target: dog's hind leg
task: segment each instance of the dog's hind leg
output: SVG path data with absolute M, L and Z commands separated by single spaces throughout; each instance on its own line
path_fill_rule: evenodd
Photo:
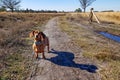
M 49 39 L 47 37 L 47 46 L 48 54 L 50 52 L 49 47 L 50 46 L 49 43 Z

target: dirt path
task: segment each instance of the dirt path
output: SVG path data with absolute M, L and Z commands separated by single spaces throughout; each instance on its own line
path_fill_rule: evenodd
M 59 28 L 58 24 L 58 18 L 53 18 L 46 24 L 44 33 L 49 37 L 50 43 L 51 53 L 46 53 L 45 55 L 47 59 L 45 60 L 41 59 L 37 61 L 35 61 L 34 69 L 31 75 L 30 80 L 101 80 L 100 77 L 96 71 L 98 68 L 96 64 L 91 61 L 87 59 L 82 57 L 82 50 L 76 46 L 71 42 L 70 38 L 67 34 L 62 32 Z

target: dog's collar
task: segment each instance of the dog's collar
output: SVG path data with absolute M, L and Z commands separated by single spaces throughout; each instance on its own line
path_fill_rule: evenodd
M 35 41 L 34 44 L 37 45 L 41 45 L 42 43 L 42 41 Z

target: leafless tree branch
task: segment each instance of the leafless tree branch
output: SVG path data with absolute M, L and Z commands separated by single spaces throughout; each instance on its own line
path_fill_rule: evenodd
M 95 0 L 79 0 L 80 4 L 82 8 L 82 10 L 83 8 L 85 13 L 87 7 L 91 5 Z
M 2 6 L 4 6 L 9 9 L 13 12 L 14 10 L 15 9 L 20 5 L 18 4 L 22 1 L 18 0 L 1 0 Z

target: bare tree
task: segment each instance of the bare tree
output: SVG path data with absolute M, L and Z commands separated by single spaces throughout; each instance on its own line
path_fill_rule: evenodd
M 22 1 L 18 0 L 1 0 L 2 6 L 3 6 L 9 9 L 10 9 L 13 13 L 15 8 L 16 10 L 19 6 L 19 3 Z
M 97 1 L 95 0 L 79 0 L 81 6 L 84 11 L 85 12 L 86 12 L 86 8 L 91 5 L 94 1 Z

